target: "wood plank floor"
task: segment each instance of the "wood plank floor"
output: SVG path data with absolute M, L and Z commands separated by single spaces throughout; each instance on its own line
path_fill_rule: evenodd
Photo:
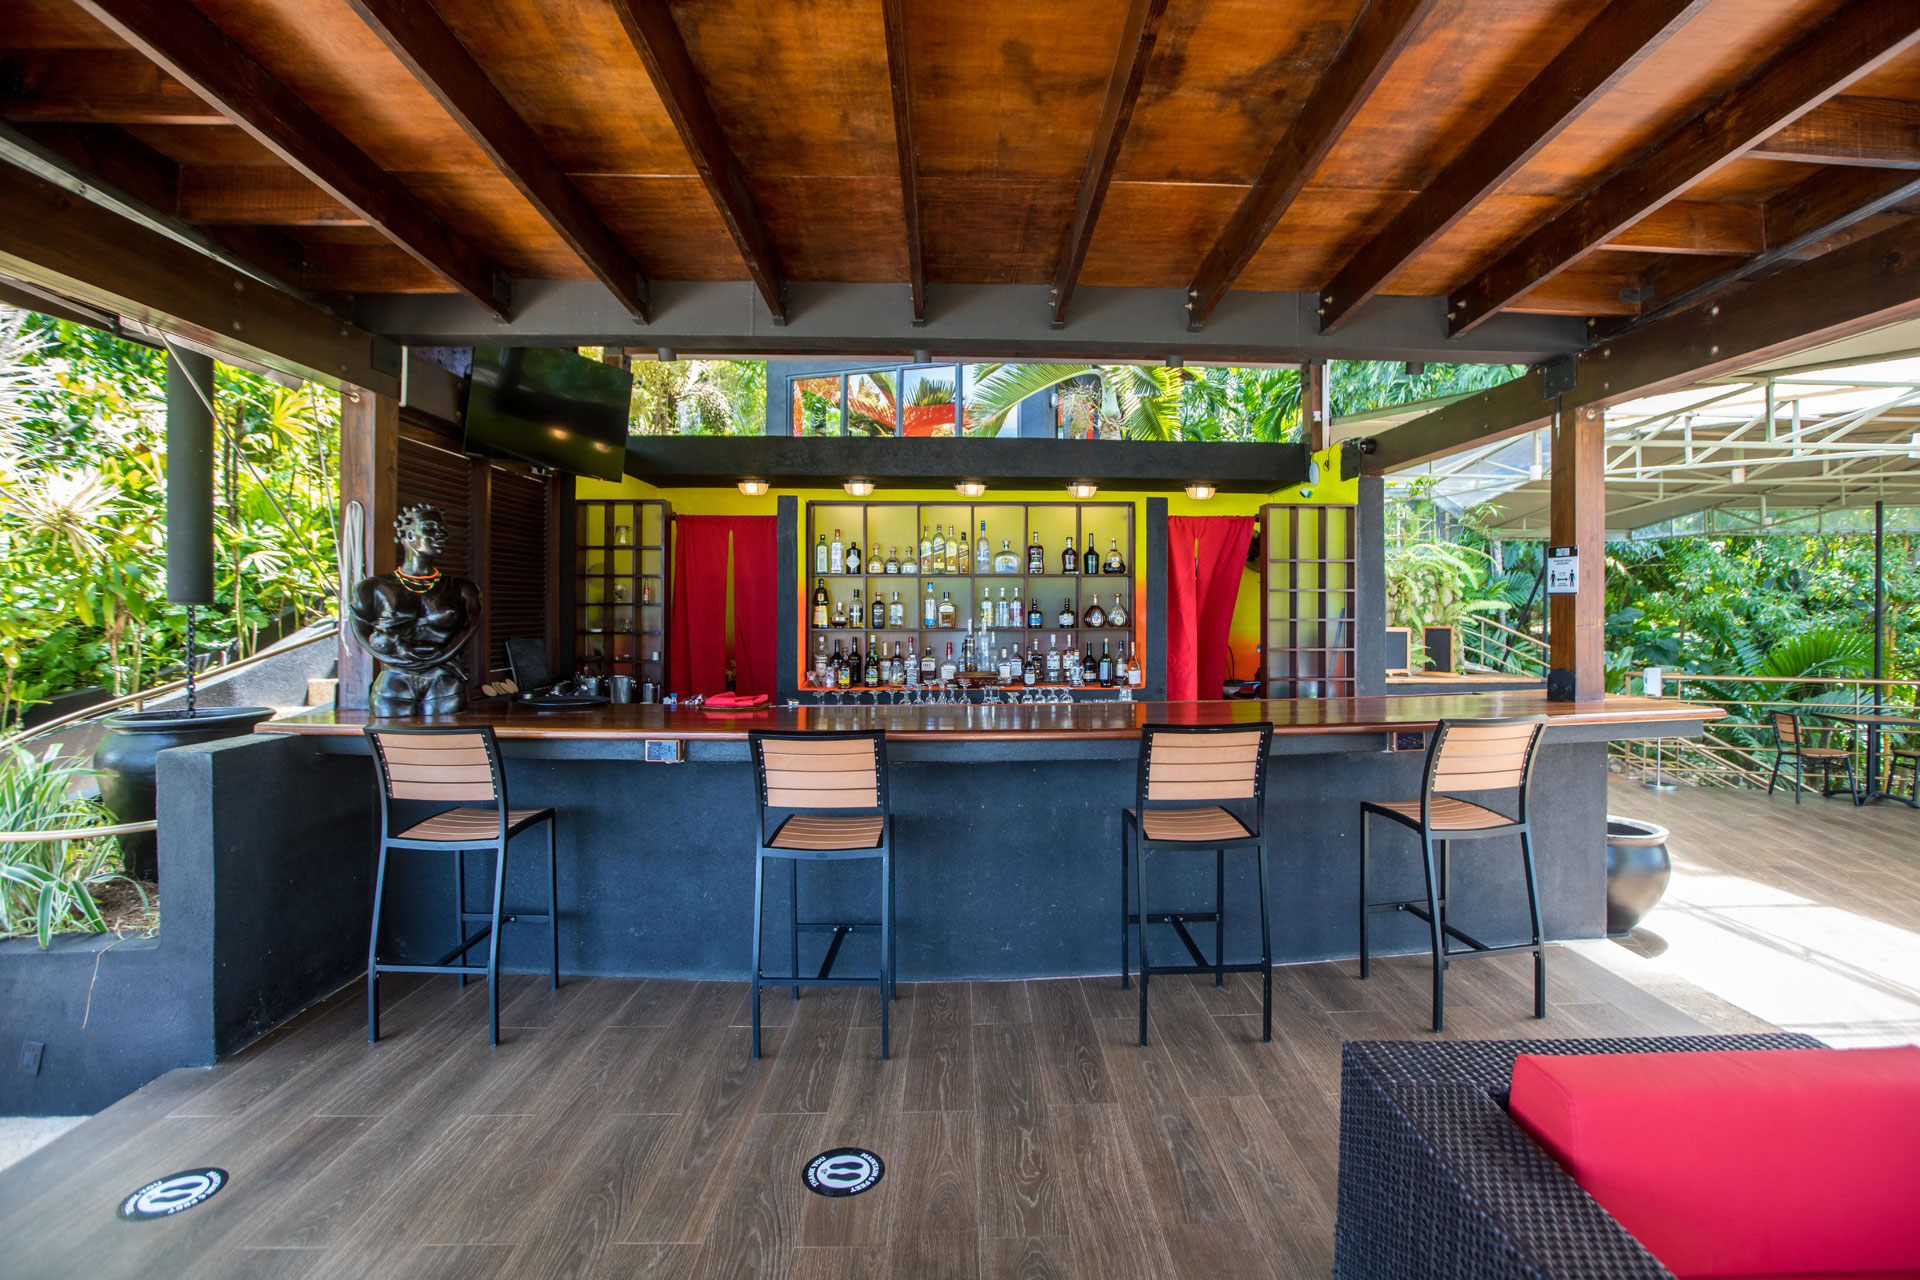
M 1366 984 L 1344 963 L 1278 969 L 1273 1044 L 1259 1042 L 1259 987 L 1251 975 L 1155 982 L 1150 1048 L 1135 1045 L 1133 996 L 1110 979 L 901 986 L 890 1062 L 880 1062 L 876 997 L 854 990 L 766 993 L 766 1058 L 749 1061 L 745 984 L 571 979 L 555 995 L 537 978 L 509 979 L 500 1048 L 486 1046 L 484 988 L 439 979 L 392 986 L 379 1046 L 367 1046 L 357 989 L 341 993 L 220 1067 L 171 1073 L 0 1174 L 0 1251 L 10 1277 L 512 1277 L 611 1276 L 856 1278 L 861 1277 L 1326 1277 L 1332 1264 L 1339 1042 L 1353 1037 L 1425 1038 L 1427 971 L 1423 959 L 1381 960 Z M 1527 956 L 1456 965 L 1449 983 L 1450 1035 L 1471 1038 L 1697 1032 L 1699 1023 L 1569 950 L 1550 955 L 1550 1018 L 1531 1019 Z M 117 1202 L 148 1179 L 203 1164 L 227 1168 L 233 1180 L 216 1198 L 175 1218 L 135 1224 L 116 1220 Z M 887 1162 L 882 1183 L 858 1198 L 822 1199 L 803 1190 L 800 1169 L 811 1155 L 842 1144 L 871 1147 Z

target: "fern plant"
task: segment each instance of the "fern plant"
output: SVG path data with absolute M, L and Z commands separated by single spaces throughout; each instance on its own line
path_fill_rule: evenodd
M 76 927 L 98 934 L 108 927 L 92 892 L 95 887 L 120 879 L 134 885 L 144 904 L 145 892 L 119 869 L 115 841 L 99 837 L 0 845 L 0 932 L 9 935 L 33 932 L 44 949 L 55 932 Z M 111 816 L 99 803 L 75 794 L 75 783 L 99 772 L 76 760 L 60 758 L 57 745 L 39 757 L 22 745 L 11 745 L 0 756 L 0 832 L 75 830 L 112 822 Z

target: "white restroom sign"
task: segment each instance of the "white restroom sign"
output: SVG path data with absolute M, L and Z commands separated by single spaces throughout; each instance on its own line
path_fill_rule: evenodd
M 1563 594 L 1577 594 L 1579 574 L 1579 556 L 1577 547 L 1565 546 L 1549 547 L 1547 563 L 1547 591 L 1548 595 Z

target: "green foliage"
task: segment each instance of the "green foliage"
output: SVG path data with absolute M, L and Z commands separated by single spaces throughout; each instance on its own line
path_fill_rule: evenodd
M 766 390 L 766 364 L 761 361 L 713 360 L 638 361 L 631 365 L 634 385 L 630 416 L 630 433 L 661 435 L 759 435 L 764 433 Z
M 164 601 L 164 356 L 89 328 L 0 307 L 0 601 L 0 729 L 21 705 L 96 684 L 122 692 L 148 685 L 185 654 L 185 610 Z M 297 622 L 322 611 L 333 596 L 338 399 L 310 386 L 294 391 L 249 373 L 216 365 L 216 607 L 202 611 L 198 641 L 204 650 L 250 651 L 263 628 Z
M 117 847 L 111 837 L 0 845 L 0 934 L 34 933 L 44 949 L 54 933 L 78 927 L 91 932 L 105 932 L 106 925 L 92 892 L 94 887 L 126 878 L 117 867 Z M 38 757 L 21 745 L 0 749 L 0 831 L 48 831 L 80 829 L 112 823 L 112 817 L 99 803 L 73 795 L 76 782 L 97 772 L 77 761 L 59 759 L 57 745 Z

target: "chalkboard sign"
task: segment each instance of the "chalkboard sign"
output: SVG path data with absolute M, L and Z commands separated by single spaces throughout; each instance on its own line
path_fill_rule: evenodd
M 1385 674 L 1403 676 L 1411 674 L 1411 629 L 1404 627 L 1387 627 L 1385 641 Z
M 1457 673 L 1456 632 L 1452 626 L 1428 626 L 1423 629 L 1423 644 L 1425 652 L 1424 672 L 1437 674 L 1453 674 Z

